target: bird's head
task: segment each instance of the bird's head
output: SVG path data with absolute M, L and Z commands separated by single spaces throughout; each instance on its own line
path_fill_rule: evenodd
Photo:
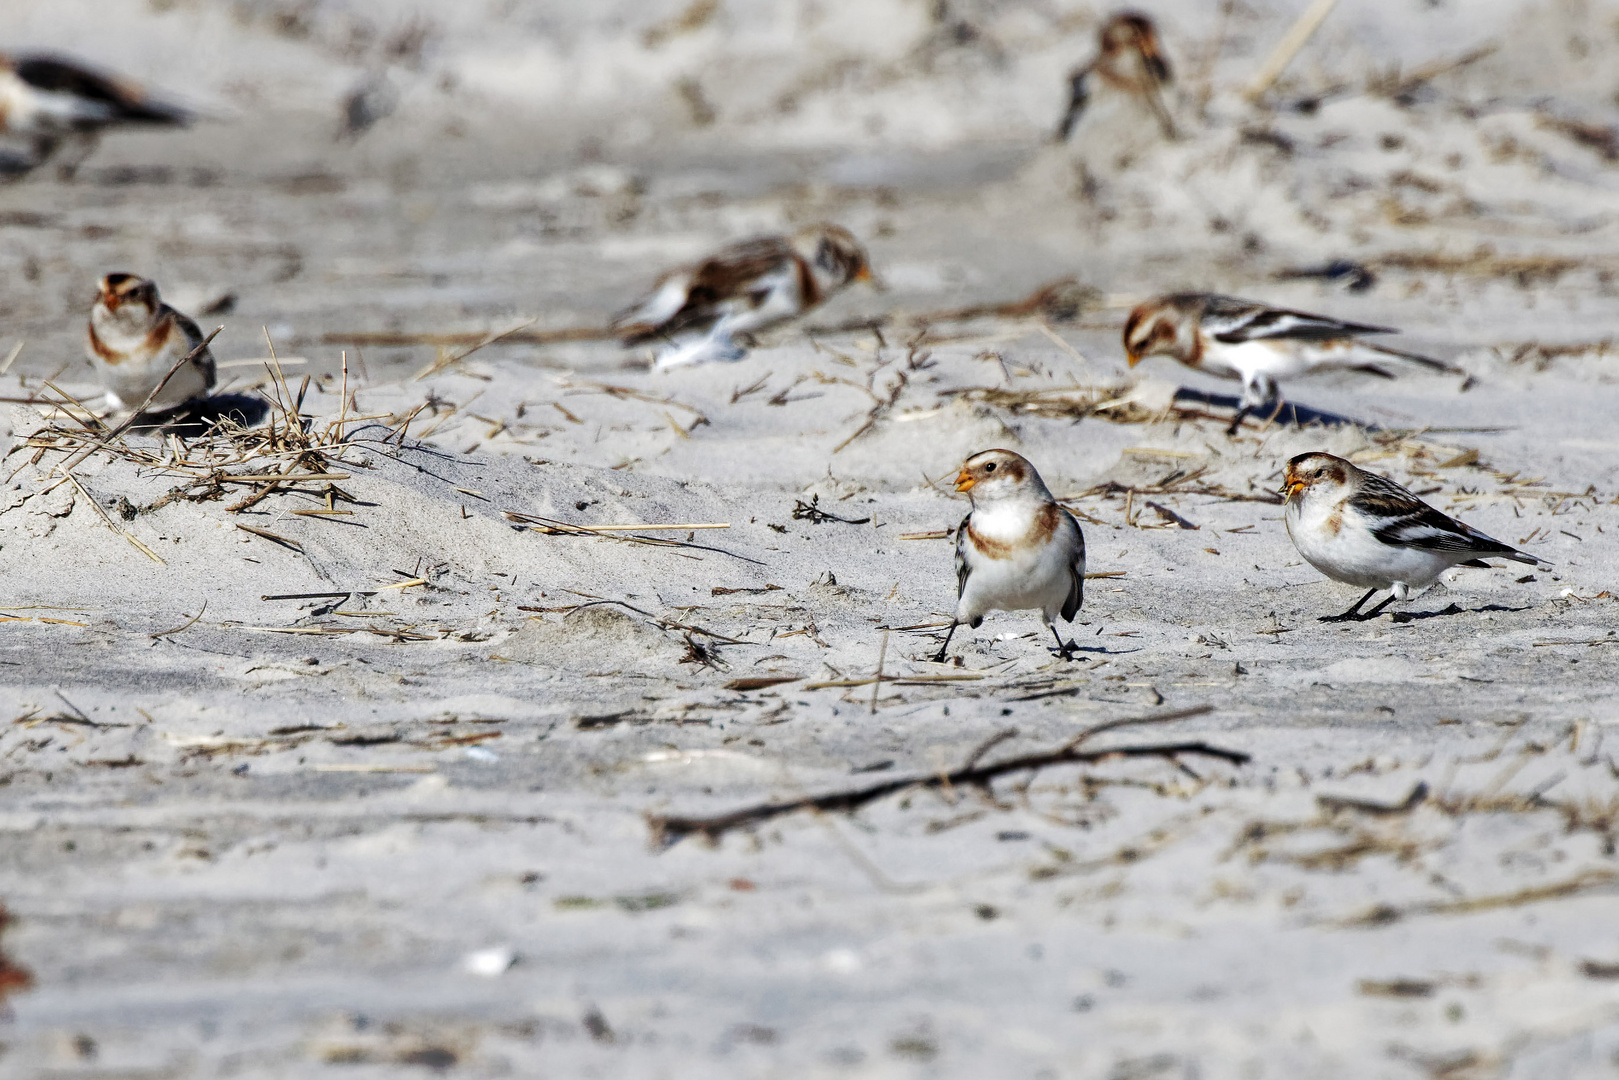
M 1115 14 L 1105 22 L 1099 32 L 1099 46 L 1104 56 L 1113 56 L 1132 51 L 1140 55 L 1142 61 L 1157 83 L 1169 83 L 1172 78 L 1171 70 L 1162 52 L 1155 25 L 1147 15 L 1134 11 L 1124 11 Z
M 1125 324 L 1122 340 L 1129 365 L 1134 368 L 1145 356 L 1167 355 L 1187 364 L 1195 364 L 1200 354 L 1197 332 L 1198 314 L 1186 299 L 1178 296 L 1165 296 L 1146 301 L 1132 311 Z
M 1299 455 L 1291 459 L 1285 468 L 1284 483 L 1280 492 L 1289 504 L 1301 499 L 1305 493 L 1314 490 L 1327 491 L 1348 486 L 1357 471 L 1353 464 L 1336 456 L 1320 452 L 1312 452 Z
M 956 479 L 955 491 L 968 493 L 975 503 L 1022 497 L 1033 497 L 1049 501 L 1051 496 L 1033 465 L 1021 455 L 1007 449 L 991 449 L 974 454 L 964 462 Z
M 97 303 L 111 313 L 117 313 L 123 308 L 128 307 L 148 317 L 157 311 L 161 303 L 155 283 L 140 276 L 126 273 L 111 273 L 100 279 Z
M 868 255 L 862 244 L 844 227 L 829 223 L 822 223 L 803 230 L 795 236 L 795 245 L 804 255 L 817 275 L 835 287 L 857 282 L 865 282 L 881 288 L 871 269 Z

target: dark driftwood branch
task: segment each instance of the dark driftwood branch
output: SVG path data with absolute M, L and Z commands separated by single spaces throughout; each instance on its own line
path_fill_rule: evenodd
M 764 803 L 712 817 L 647 816 L 654 843 L 661 848 L 689 835 L 700 835 L 711 842 L 735 828 L 762 823 L 783 815 L 805 810 L 849 812 L 907 788 L 945 788 L 968 786 L 988 789 L 994 780 L 1008 774 L 1066 764 L 1094 763 L 1114 758 L 1158 757 L 1173 760 L 1184 753 L 1208 756 L 1241 766 L 1251 759 L 1246 753 L 1213 746 L 1200 740 L 1156 745 L 1133 745 L 1081 751 L 1080 745 L 1092 736 L 1119 727 L 1184 719 L 1210 712 L 1213 706 L 1201 706 L 1164 714 L 1113 721 L 1094 726 L 1055 750 L 1026 754 L 985 765 L 975 764 L 982 751 L 976 751 L 968 764 L 950 773 L 893 778 L 870 786 L 780 802 Z

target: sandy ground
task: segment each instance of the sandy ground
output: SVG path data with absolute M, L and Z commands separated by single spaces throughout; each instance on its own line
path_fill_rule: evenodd
M 588 17 L 560 2 L 423 12 L 388 3 L 1 4 L 21 43 L 70 49 L 163 85 L 219 117 L 184 134 L 113 136 L 70 184 L 41 174 L 0 190 L 0 347 L 10 354 L 0 496 L 0 883 L 6 960 L 32 977 L 0 1023 L 0 1075 L 26 1077 L 494 1076 L 1587 1078 L 1619 1074 L 1614 546 L 1619 539 L 1616 236 L 1611 5 L 1378 4 L 1333 15 L 1269 101 L 1322 97 L 1317 110 L 1248 107 L 1238 93 L 1296 12 L 1291 8 L 1154 4 L 1178 70 L 1183 138 L 1116 169 L 1100 143 L 1048 147 L 1066 68 L 1088 55 L 1097 9 L 1038 3 L 605 4 Z M 656 374 L 611 344 L 353 347 L 357 333 L 487 333 L 598 325 L 664 267 L 729 239 L 827 218 L 867 238 L 887 292 L 854 289 L 736 363 Z M 304 466 L 329 475 L 242 506 L 256 476 L 296 460 L 266 434 L 179 443 L 141 434 L 60 474 L 73 421 L 31 398 L 96 390 L 78 341 L 95 277 L 115 268 L 149 273 L 187 311 L 235 296 L 215 348 L 232 401 L 302 398 Z M 1361 425 L 1225 429 L 1226 410 L 1173 395 L 1233 391 L 1159 359 L 1126 369 L 1117 330 L 1134 298 L 1178 286 L 1220 289 L 1390 326 L 1468 374 L 1302 379 L 1289 396 Z M 1297 558 L 1271 495 L 1287 457 L 1314 448 L 1352 456 L 1552 567 L 1457 571 L 1395 620 L 1321 625 L 1355 598 Z M 1092 571 L 1071 663 L 1052 657 L 1032 616 L 1002 614 L 955 638 L 956 665 L 929 662 L 953 596 L 950 531 L 966 510 L 945 482 L 965 455 L 996 444 L 1023 451 L 1084 522 Z M 1211 749 L 1010 772 L 984 790 L 947 781 L 992 738 L 982 763 L 1058 748 L 1099 722 L 1209 712 L 1095 735 L 1086 749 L 1201 742 Z M 1014 299 L 1071 274 L 1102 295 L 1077 323 L 987 317 L 916 334 L 915 313 Z M 656 824 L 910 778 L 925 781 L 846 812 L 788 813 L 705 841 Z M 581 525 L 728 524 L 615 538 L 538 532 L 524 516 Z M 338 138 L 342 101 L 358 87 L 379 95 L 374 127 Z M 1376 277 L 1363 292 L 1288 272 L 1353 259 Z

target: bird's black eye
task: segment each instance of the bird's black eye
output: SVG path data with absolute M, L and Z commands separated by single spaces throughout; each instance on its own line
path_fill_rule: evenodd
M 995 471 L 996 467 L 995 463 L 992 462 L 985 465 L 985 472 L 991 472 Z

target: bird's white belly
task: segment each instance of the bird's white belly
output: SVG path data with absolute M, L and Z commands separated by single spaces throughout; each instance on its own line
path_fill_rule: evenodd
M 1223 368 L 1233 376 L 1248 381 L 1255 375 L 1264 375 L 1274 379 L 1287 378 L 1313 370 L 1318 362 L 1310 356 L 1311 351 L 1290 343 L 1281 345 L 1259 341 L 1250 341 L 1231 344 L 1216 344 L 1204 351 L 1204 366 L 1210 368 Z
M 119 363 L 111 364 L 96 355 L 92 357 L 108 396 L 108 404 L 117 409 L 130 409 L 140 405 L 178 360 L 190 352 L 190 348 L 181 346 L 173 339 L 154 353 L 143 353 L 145 335 L 125 337 L 116 333 L 99 332 L 103 343 L 127 357 Z M 177 370 L 149 407 L 155 411 L 173 407 L 206 393 L 208 388 L 205 374 L 194 362 Z
M 1105 176 L 1126 170 L 1138 160 L 1164 143 L 1159 121 L 1150 104 L 1142 98 L 1093 78 L 1090 98 L 1068 141 L 1068 153 L 1082 160 L 1091 171 Z
M 1332 579 L 1363 588 L 1389 589 L 1401 584 L 1413 592 L 1428 588 L 1445 570 L 1469 557 L 1467 552 L 1444 552 L 1412 547 L 1388 545 L 1380 541 L 1365 527 L 1353 521 L 1344 521 L 1336 531 L 1329 524 L 1330 510 L 1302 515 L 1296 505 L 1289 505 L 1285 518 L 1286 525 L 1298 551 L 1314 568 Z

